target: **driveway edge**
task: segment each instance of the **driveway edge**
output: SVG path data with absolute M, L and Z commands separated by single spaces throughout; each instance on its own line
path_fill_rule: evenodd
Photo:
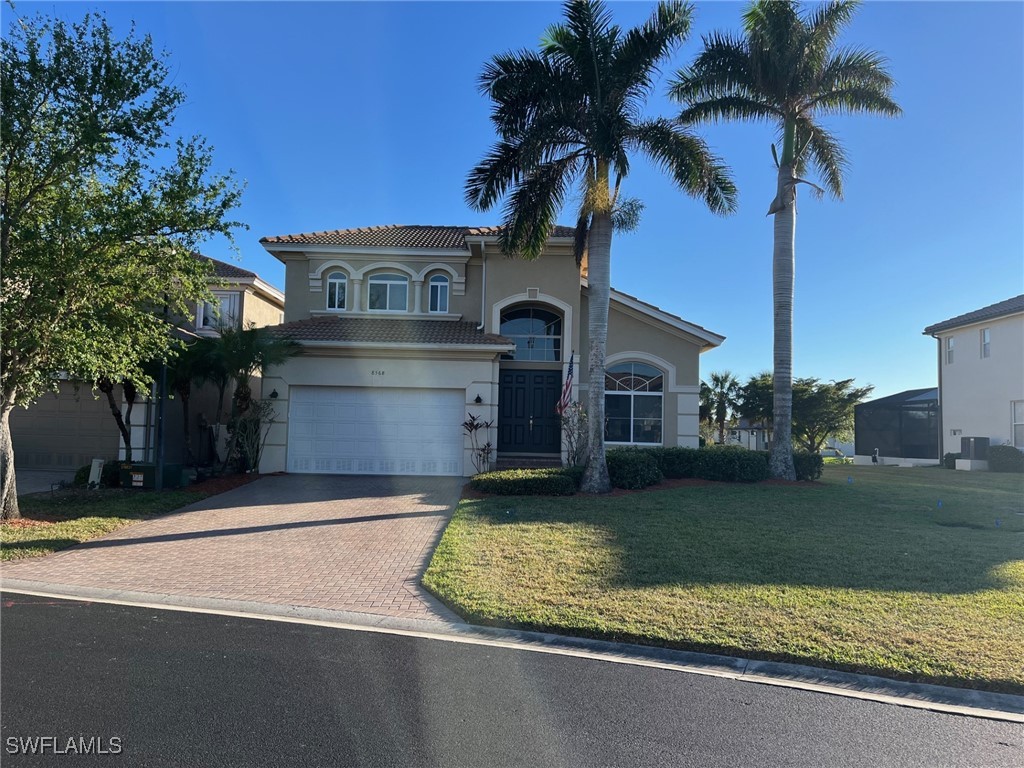
M 1 591 L 61 599 L 73 599 L 138 607 L 227 615 L 243 618 L 312 624 L 343 629 L 407 635 L 442 641 L 489 645 L 596 660 L 660 668 L 859 699 L 966 716 L 1024 723 L 1024 696 L 894 680 L 878 677 L 785 663 L 754 660 L 536 632 L 472 625 L 460 622 L 394 618 L 382 615 L 277 604 L 104 589 L 3 578 L 0 582 Z

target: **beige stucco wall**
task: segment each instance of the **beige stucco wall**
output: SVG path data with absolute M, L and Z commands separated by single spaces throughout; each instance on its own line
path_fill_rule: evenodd
M 77 469 L 95 458 L 111 459 L 117 455 L 120 437 L 116 424 L 104 395 L 95 398 L 88 384 L 77 387 L 70 382 L 60 382 L 58 393 L 47 393 L 28 409 L 16 408 L 11 413 L 10 422 L 16 467 L 28 469 Z
M 942 412 L 943 452 L 960 452 L 962 436 L 988 437 L 992 446 L 1012 442 L 1012 401 L 1024 401 L 1024 313 L 943 332 L 937 340 L 941 351 L 940 374 L 940 401 Z M 990 358 L 981 358 L 981 331 L 984 327 L 991 330 Z M 952 364 L 946 362 L 946 340 L 949 336 L 954 338 L 954 355 Z M 952 435 L 953 430 L 960 430 L 962 434 Z
M 629 361 L 645 362 L 665 372 L 665 390 L 663 404 L 663 443 L 667 446 L 699 447 L 699 363 L 700 345 L 671 330 L 654 320 L 646 320 L 638 313 L 614 301 L 610 304 L 608 336 L 606 351 L 606 367 Z M 584 294 L 581 303 L 580 339 L 581 357 L 581 398 L 585 398 L 589 387 L 587 381 L 589 338 L 587 321 L 588 301 Z
M 251 288 L 247 288 L 242 297 L 242 326 L 248 328 L 250 324 L 260 327 L 279 324 L 281 321 L 283 308 L 278 302 L 269 300 L 262 295 L 258 294 Z
M 415 388 L 461 390 L 465 391 L 466 419 L 471 413 L 486 421 L 496 421 L 498 369 L 497 356 L 490 352 L 470 353 L 432 353 L 426 359 L 421 352 L 395 352 L 390 355 L 356 350 L 323 350 L 309 349 L 307 353 L 269 371 L 263 380 L 262 395 L 266 399 L 273 390 L 279 394 L 273 402 L 277 415 L 268 435 L 260 469 L 263 473 L 287 471 L 288 416 L 290 387 L 299 386 L 317 386 Z M 466 437 L 464 443 L 463 474 L 467 476 L 474 474 L 470 439 Z M 492 428 L 482 441 L 496 444 L 497 430 Z M 482 404 L 474 403 L 477 396 L 481 398 Z M 373 371 L 384 371 L 383 375 L 375 375 Z

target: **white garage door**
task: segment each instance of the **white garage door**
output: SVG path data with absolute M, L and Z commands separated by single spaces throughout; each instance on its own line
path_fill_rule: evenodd
M 462 475 L 463 445 L 462 423 L 465 419 L 465 394 L 463 390 L 435 390 L 337 387 L 293 387 L 290 391 L 288 438 L 288 470 L 300 473 L 409 475 Z

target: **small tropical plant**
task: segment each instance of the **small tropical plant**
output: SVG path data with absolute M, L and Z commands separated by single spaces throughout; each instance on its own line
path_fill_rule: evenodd
M 587 413 L 583 405 L 578 402 L 572 402 L 563 412 L 561 416 L 562 431 L 566 448 L 566 465 L 571 467 L 584 465 L 588 454 L 588 446 L 589 426 Z
M 477 474 L 490 471 L 491 457 L 493 453 L 493 444 L 489 441 L 481 444 L 479 434 L 482 430 L 485 436 L 493 426 L 493 421 L 485 421 L 471 412 L 468 419 L 464 421 L 462 425 L 465 434 L 470 437 L 472 448 L 471 456 Z
M 774 438 L 771 454 L 772 476 L 795 480 L 790 431 L 792 416 L 792 338 L 797 185 L 806 183 L 820 196 L 825 190 L 802 177 L 813 166 L 831 196 L 842 199 L 846 153 L 836 136 L 824 128 L 821 116 L 864 113 L 895 117 L 902 112 L 891 96 L 894 83 L 883 56 L 863 48 L 837 48 L 838 36 L 849 24 L 859 3 L 853 0 L 833 1 L 806 12 L 796 0 L 759 0 L 751 4 L 743 16 L 744 34 L 741 38 L 717 32 L 704 38 L 704 49 L 690 67 L 679 71 L 669 93 L 684 106 L 679 119 L 686 124 L 734 120 L 764 121 L 776 127 L 782 148 L 771 147 L 778 170 L 776 192 L 767 212 L 774 217 L 773 288 L 774 318 Z

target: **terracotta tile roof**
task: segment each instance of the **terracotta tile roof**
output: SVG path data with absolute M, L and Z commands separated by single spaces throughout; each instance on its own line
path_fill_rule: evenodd
M 330 245 L 356 247 L 433 249 L 448 250 L 466 250 L 465 237 L 493 237 L 500 233 L 501 227 L 481 227 L 414 225 L 386 225 L 295 234 L 260 238 L 262 244 Z M 555 237 L 573 237 L 574 231 L 571 227 L 556 226 L 551 235 Z
M 212 264 L 213 270 L 213 275 L 218 278 L 223 278 L 227 279 L 236 278 L 256 278 L 257 274 L 229 263 L 223 262 L 201 254 L 196 253 L 194 257 Z
M 510 346 L 512 342 L 498 335 L 485 333 L 477 328 L 473 322 L 418 319 L 404 319 L 348 317 L 325 315 L 269 327 L 270 331 L 276 335 L 300 341 L 331 342 L 353 342 L 385 344 L 464 345 L 493 345 L 497 347 Z
M 923 334 L 930 334 L 966 325 L 1017 313 L 1024 312 L 1024 294 L 971 312 L 960 315 L 925 328 Z

